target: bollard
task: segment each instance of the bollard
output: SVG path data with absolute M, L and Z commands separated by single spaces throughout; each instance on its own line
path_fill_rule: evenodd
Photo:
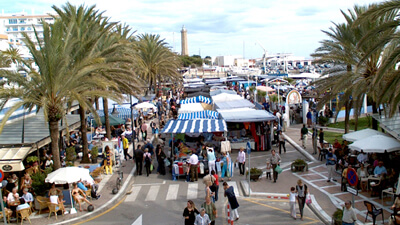
M 231 224 L 230 208 L 230 206 L 231 205 L 227 204 L 227 210 L 228 224 Z

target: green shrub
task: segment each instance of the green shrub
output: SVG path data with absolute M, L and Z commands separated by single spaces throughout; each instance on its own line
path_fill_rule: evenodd
M 46 168 L 46 170 L 43 172 L 38 172 L 31 175 L 32 181 L 32 187 L 35 194 L 35 195 L 40 196 L 45 196 L 46 192 L 50 189 L 51 185 L 51 184 L 45 182 L 45 178 L 46 178 L 48 173 L 45 172 L 50 170 L 47 170 L 49 169 L 53 170 L 50 168 Z
M 318 120 L 319 124 L 322 126 L 326 126 L 327 122 L 328 124 L 329 118 L 328 117 L 320 116 L 319 115 Z
M 251 176 L 252 175 L 262 174 L 263 173 L 261 169 L 255 168 L 254 167 L 250 169 Z M 247 173 L 248 175 L 248 170 Z
M 339 208 L 333 213 L 332 218 L 333 220 L 335 225 L 339 225 L 342 224 L 343 210 Z
M 75 147 L 74 149 L 74 147 L 70 147 L 66 149 L 66 161 L 75 161 L 76 157 Z
M 26 162 L 29 163 L 38 162 L 39 160 L 40 159 L 36 156 L 29 156 L 28 158 L 27 156 Z
M 307 165 L 307 162 L 305 160 L 301 159 L 296 159 L 296 160 L 292 162 L 292 164 L 297 165 Z

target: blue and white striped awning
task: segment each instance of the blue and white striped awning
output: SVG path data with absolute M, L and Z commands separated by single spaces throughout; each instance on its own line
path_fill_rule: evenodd
M 200 95 L 200 96 L 193 97 L 191 98 L 187 98 L 185 99 L 180 101 L 180 104 L 198 103 L 202 103 L 211 104 L 212 102 L 212 100 L 211 99 Z
M 196 120 L 172 120 L 168 121 L 168 122 L 162 131 L 162 133 L 203 133 L 218 132 L 222 132 L 227 131 L 227 126 L 225 121 L 223 120 L 205 119 L 200 119 Z
M 189 113 L 183 113 L 179 114 L 178 119 L 178 120 L 182 120 L 199 119 L 218 119 L 219 113 L 215 111 L 207 110 L 203 110 L 205 111 L 201 111 Z

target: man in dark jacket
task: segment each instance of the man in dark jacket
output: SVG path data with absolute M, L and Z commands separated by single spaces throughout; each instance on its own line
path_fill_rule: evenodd
M 136 164 L 136 174 L 138 175 L 142 175 L 143 158 L 144 153 L 141 148 L 141 145 L 138 145 L 136 150 L 134 152 L 135 159 L 134 157 Z
M 239 216 L 237 208 L 239 207 L 239 204 L 235 195 L 233 187 L 228 185 L 227 182 L 224 182 L 223 185 L 225 191 L 224 192 L 224 196 L 228 198 L 228 201 L 230 206 L 231 212 L 230 216 L 231 221 L 235 221 L 239 220 Z M 236 217 L 236 219 L 233 218 Z

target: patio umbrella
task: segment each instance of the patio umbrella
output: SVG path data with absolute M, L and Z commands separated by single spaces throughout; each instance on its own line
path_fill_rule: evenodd
M 358 140 L 353 143 L 349 145 L 349 148 L 357 151 L 361 151 L 362 150 L 367 153 L 384 153 L 385 151 L 390 152 L 396 151 L 400 150 L 400 142 L 393 138 L 385 135 L 372 135 L 374 136 L 367 137 L 360 140 Z
M 80 179 L 88 181 L 92 183 L 93 182 L 93 178 L 91 177 L 89 173 L 89 169 L 82 168 L 78 167 L 64 167 L 59 169 L 48 174 L 45 180 L 45 182 L 49 183 L 62 184 L 71 184 L 71 183 L 79 181 Z M 71 204 L 71 214 L 76 213 L 76 211 L 74 208 L 72 198 L 71 190 L 69 190 L 70 192 Z
M 147 109 L 145 110 L 153 108 L 155 110 L 157 109 L 156 106 L 148 102 L 144 102 L 140 103 L 134 106 L 136 109 Z
M 371 136 L 376 135 L 382 134 L 382 133 L 376 130 L 372 130 L 374 129 L 367 128 L 362 130 L 349 133 L 343 135 L 342 138 L 345 140 L 353 142 L 358 140 L 366 138 Z

